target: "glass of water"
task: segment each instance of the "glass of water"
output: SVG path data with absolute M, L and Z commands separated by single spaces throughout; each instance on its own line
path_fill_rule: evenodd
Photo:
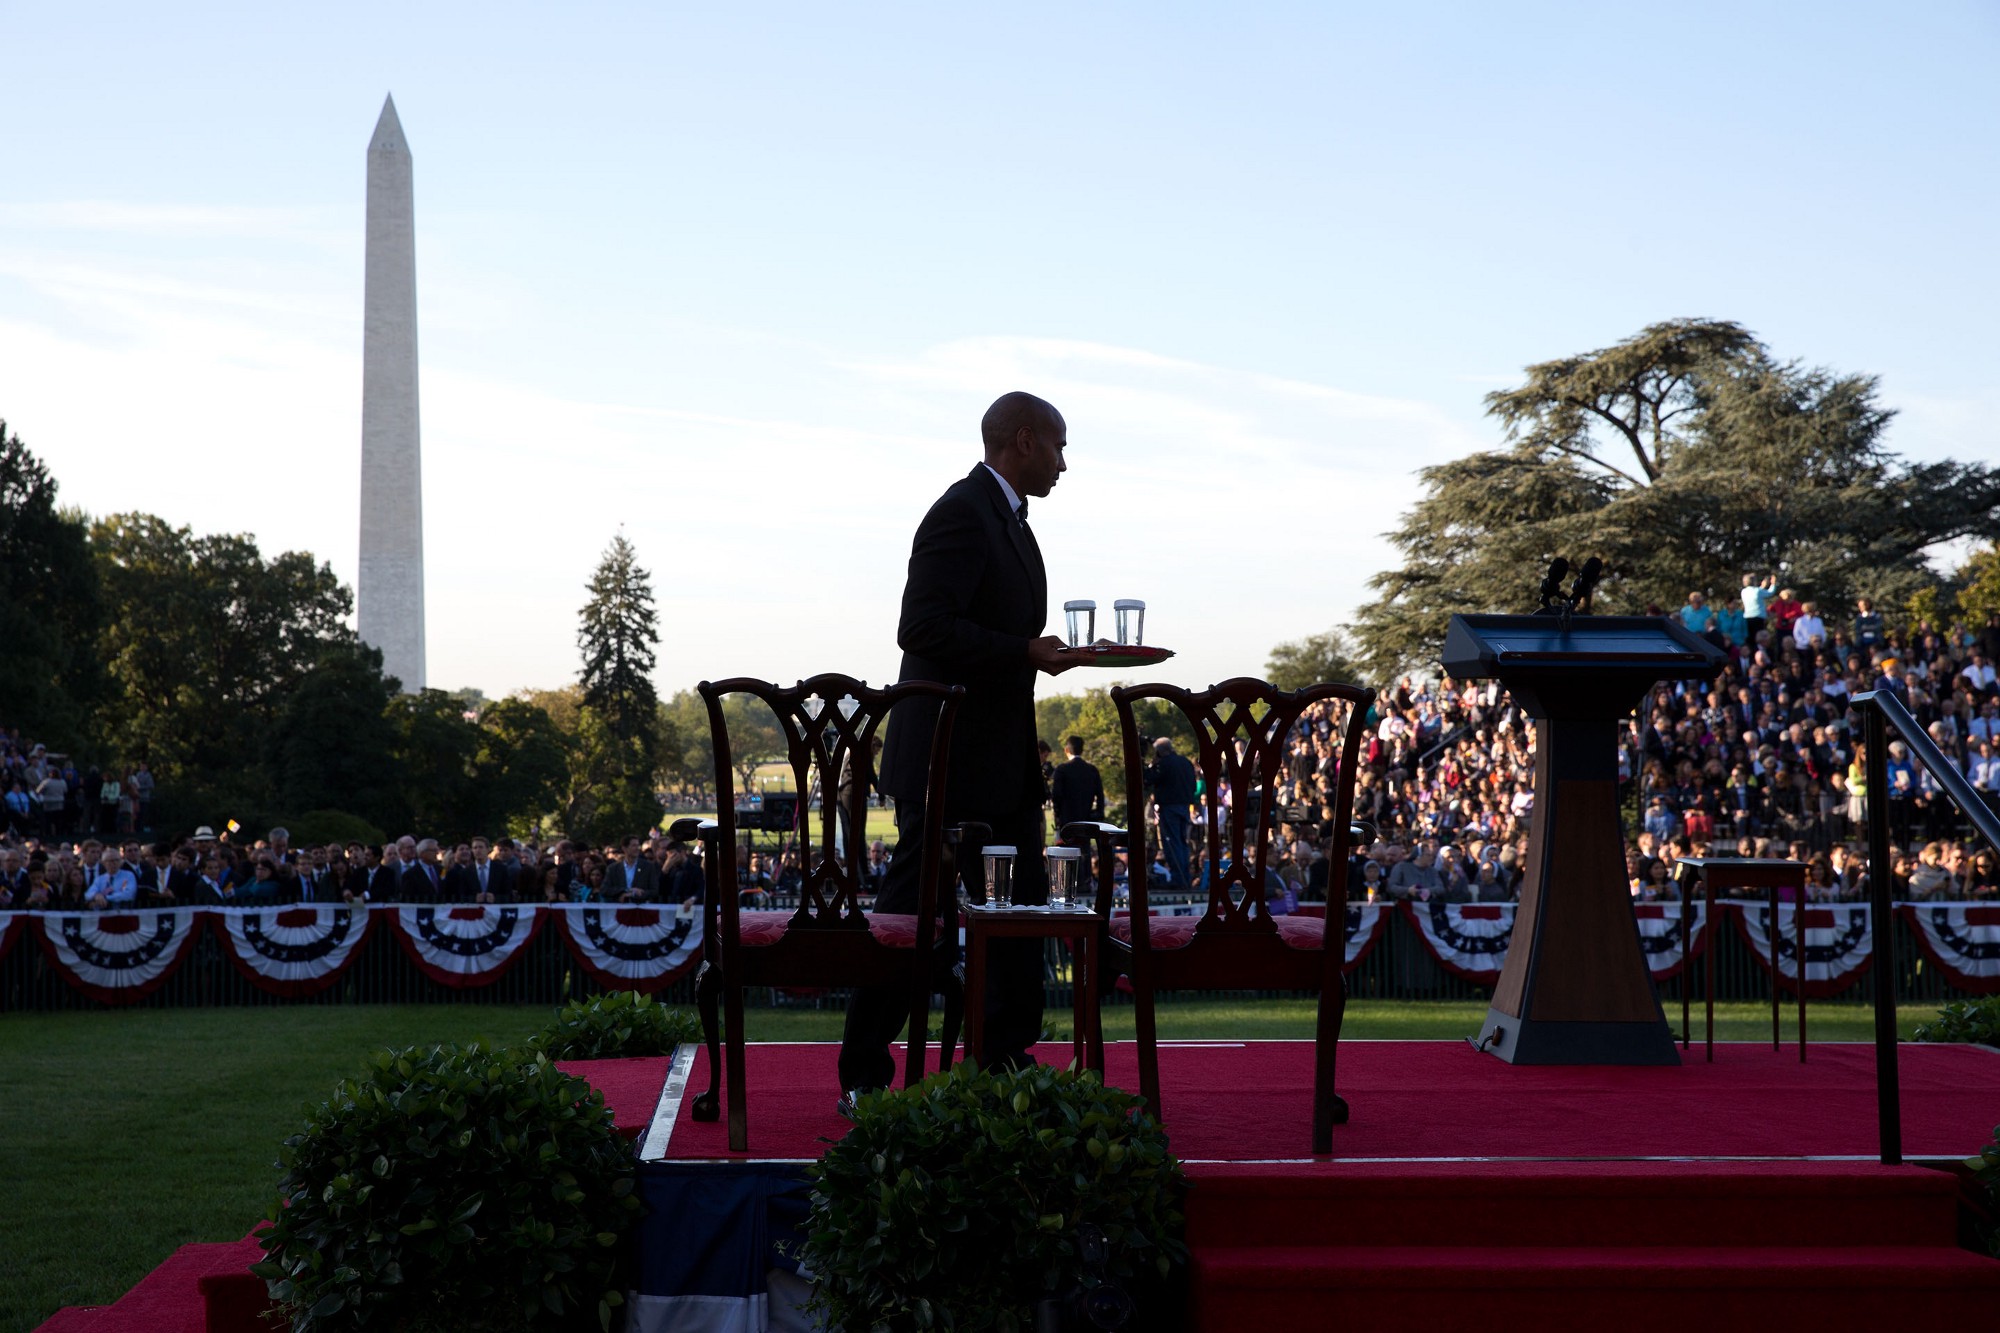
M 1049 890 L 1048 904 L 1051 910 L 1065 911 L 1077 908 L 1081 865 L 1081 848 L 1061 845 L 1047 848 L 1045 852 Z
M 1123 646 L 1143 646 L 1143 640 L 1146 603 L 1141 599 L 1121 598 L 1114 602 L 1117 642 Z
M 1006 845 L 987 845 L 982 848 L 985 872 L 985 907 L 1007 908 L 1013 906 L 1013 872 L 1017 848 Z
M 1095 640 L 1094 619 L 1096 604 L 1093 599 L 1066 600 L 1064 607 L 1067 623 L 1067 641 L 1070 648 L 1085 647 Z

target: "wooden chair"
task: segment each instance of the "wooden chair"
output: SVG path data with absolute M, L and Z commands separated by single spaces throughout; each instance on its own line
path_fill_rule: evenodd
M 935 990 L 946 996 L 940 1067 L 949 1067 L 961 1015 L 960 989 L 952 971 L 956 958 L 956 903 L 951 894 L 939 895 L 946 758 L 963 687 L 915 681 L 878 689 L 845 675 L 821 674 L 786 688 L 746 677 L 700 683 L 713 739 L 718 818 L 701 822 L 707 885 L 703 910 L 705 959 L 695 985 L 709 1061 L 709 1086 L 691 1107 L 697 1121 L 719 1118 L 718 1084 L 727 1088 L 730 1150 L 748 1151 L 743 996 L 750 986 L 807 987 L 879 986 L 903 988 L 910 998 L 905 1085 L 923 1077 L 930 998 Z M 860 904 L 866 861 L 862 820 L 842 817 L 839 779 L 844 770 L 866 772 L 876 731 L 892 707 L 920 708 L 934 700 L 938 719 L 930 759 L 919 908 L 915 916 L 864 912 Z M 736 887 L 735 747 L 721 701 L 729 695 L 750 695 L 768 707 L 785 742 L 785 761 L 800 795 L 797 825 L 808 844 L 802 851 L 804 878 L 796 911 L 751 911 L 740 907 Z M 727 1059 L 718 1047 L 718 1007 Z
M 1129 833 L 1099 825 L 1072 826 L 1075 837 L 1098 843 L 1098 904 L 1107 921 L 1102 973 L 1107 982 L 1121 970 L 1133 985 L 1142 1095 L 1163 1118 L 1155 1022 L 1156 990 L 1298 989 L 1319 991 L 1311 1151 L 1332 1151 L 1332 1125 L 1348 1121 L 1348 1106 L 1335 1092 L 1335 1058 L 1346 996 L 1343 971 L 1346 881 L 1359 744 L 1374 690 L 1329 682 L 1287 692 L 1256 679 L 1236 678 L 1197 692 L 1155 683 L 1114 689 L 1125 757 Z M 1346 704 L 1335 724 L 1340 738 L 1325 917 L 1268 914 L 1265 896 L 1266 872 L 1271 863 L 1277 789 L 1293 727 L 1309 707 L 1325 700 Z M 1149 917 L 1144 756 L 1134 704 L 1144 700 L 1162 700 L 1183 714 L 1196 736 L 1196 755 L 1190 757 L 1202 780 L 1201 821 L 1190 833 L 1205 839 L 1209 899 L 1200 917 Z M 1129 846 L 1129 916 L 1111 917 L 1112 848 L 1121 836 Z

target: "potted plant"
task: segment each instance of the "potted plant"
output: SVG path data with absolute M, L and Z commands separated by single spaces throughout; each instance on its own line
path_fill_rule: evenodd
M 859 1098 L 854 1126 L 811 1171 L 813 1189 L 804 1258 L 816 1285 L 811 1307 L 831 1333 L 915 1330 L 1031 1330 L 1050 1327 L 1118 1327 L 1145 1286 L 1163 1281 L 1186 1259 L 1181 1208 L 1186 1182 L 1162 1129 L 1136 1096 L 1105 1087 L 1097 1074 L 1039 1066 L 1016 1072 L 983 1072 L 967 1062 L 909 1089 L 880 1091 Z
M 650 996 L 634 991 L 614 991 L 566 1004 L 553 1021 L 530 1041 L 530 1045 L 556 1061 L 645 1057 L 671 1054 L 677 1045 L 700 1041 L 699 1021 L 691 1011 L 658 1003 Z

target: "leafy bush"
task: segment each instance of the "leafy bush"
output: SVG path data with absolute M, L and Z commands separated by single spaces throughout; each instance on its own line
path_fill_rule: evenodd
M 1083 1287 L 1109 1297 L 1139 1277 L 1165 1276 L 1186 1257 L 1181 1206 L 1186 1181 L 1160 1127 L 1137 1096 L 1106 1088 L 1096 1074 L 1039 1066 L 1017 1072 L 983 1072 L 963 1063 L 910 1089 L 884 1091 L 861 1097 L 855 1125 L 810 1171 L 814 1184 L 805 1258 L 817 1280 L 812 1306 L 832 1333 L 917 1329 L 1026 1331 L 1034 1326 L 1034 1307 L 1047 1297 L 1068 1298 Z
M 701 1034 L 698 1018 L 691 1010 L 666 1006 L 636 991 L 607 992 L 586 1000 L 573 1001 L 562 1008 L 552 1023 L 531 1039 L 530 1046 L 545 1053 L 551 1060 L 583 1060 L 666 1055 L 678 1044 L 699 1042 Z
M 1918 1026 L 1914 1032 L 1915 1041 L 1927 1042 L 1977 1043 L 2000 1047 L 2000 993 L 1976 1001 L 1951 1003 L 1942 1007 L 1937 1020 Z
M 1983 1148 L 1979 1156 L 1967 1160 L 1964 1165 L 1971 1173 L 1973 1180 L 1983 1193 L 1985 1207 L 1974 1211 L 1984 1214 L 1974 1218 L 1974 1227 L 1993 1257 L 2000 1258 L 2000 1125 L 1993 1130 L 1993 1140 Z
M 612 1306 L 621 1303 L 617 1275 L 623 1234 L 638 1216 L 633 1157 L 597 1090 L 560 1072 L 540 1053 L 474 1044 L 380 1053 L 364 1076 L 342 1082 L 281 1150 L 281 1200 L 263 1240 L 267 1258 L 253 1269 L 291 1314 L 294 1333 L 376 1328 L 402 1331 L 608 1328 Z

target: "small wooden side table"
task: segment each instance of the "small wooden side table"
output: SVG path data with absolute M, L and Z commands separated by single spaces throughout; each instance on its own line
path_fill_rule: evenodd
M 986 907 L 969 904 L 963 907 L 966 920 L 966 1052 L 982 1069 L 987 1065 L 984 1043 L 985 987 L 988 942 L 995 938 L 1069 939 L 1073 960 L 1073 1050 L 1080 1065 L 1103 1073 L 1102 1044 L 1097 1032 L 1098 1012 L 1093 991 L 1099 967 L 1099 947 L 1104 919 L 1095 911 L 1083 908 L 1065 910 L 1042 907 Z M 1098 1052 L 1092 1063 L 1089 1052 Z
M 1779 926 L 1779 888 L 1788 887 L 1795 889 L 1795 940 L 1800 1063 L 1806 1062 L 1806 867 L 1802 862 L 1770 858 L 1683 857 L 1675 863 L 1700 870 L 1704 887 L 1706 925 L 1710 938 L 1704 970 L 1706 986 L 1706 1059 L 1712 1063 L 1718 919 L 1715 908 L 1716 889 L 1768 888 L 1770 959 L 1772 991 L 1773 1051 L 1780 1048 L 1781 975 L 1778 948 Z M 1683 899 L 1681 918 L 1683 957 L 1688 958 L 1689 902 Z M 1688 1044 L 1688 988 L 1683 980 L 1683 1049 Z

